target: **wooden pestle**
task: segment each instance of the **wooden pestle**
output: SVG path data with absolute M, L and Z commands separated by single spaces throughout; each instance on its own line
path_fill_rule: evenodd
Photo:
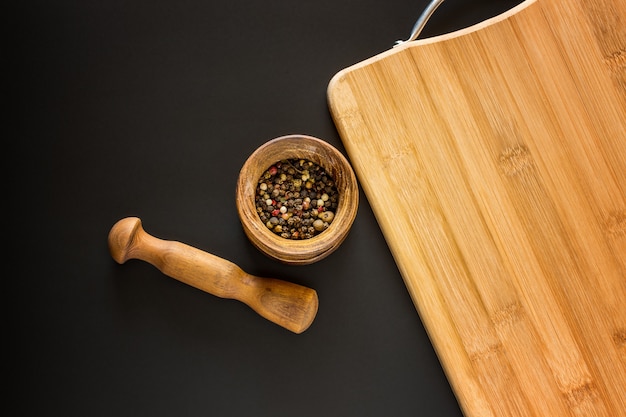
M 246 304 L 263 317 L 297 334 L 301 333 L 309 327 L 314 319 L 318 308 L 318 298 L 315 290 L 293 283 L 277 279 L 259 277 L 248 274 L 231 262 L 188 245 L 175 241 L 162 240 L 152 236 L 144 231 L 141 220 L 135 216 L 119 220 L 111 229 L 108 238 L 109 250 L 114 260 L 121 265 L 129 259 L 140 259 L 153 265 L 166 275 L 199 289 L 219 297 L 238 300 Z

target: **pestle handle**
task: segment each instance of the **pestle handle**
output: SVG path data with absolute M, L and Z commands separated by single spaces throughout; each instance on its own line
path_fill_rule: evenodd
M 248 274 L 232 262 L 179 242 L 159 239 L 145 232 L 140 219 L 136 217 L 130 217 L 119 220 L 111 229 L 108 238 L 109 250 L 114 260 L 121 264 L 130 259 L 137 259 L 145 261 L 158 268 L 161 272 L 170 277 L 218 297 L 239 300 L 267 319 L 297 334 L 301 333 L 307 329 L 314 319 L 318 308 L 318 298 L 315 290 L 293 283 L 277 279 L 259 277 Z

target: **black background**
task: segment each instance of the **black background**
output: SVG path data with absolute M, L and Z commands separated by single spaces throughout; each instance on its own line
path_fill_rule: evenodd
M 238 171 L 255 148 L 275 137 L 297 132 L 322 138 L 345 152 L 328 110 L 325 93 L 329 80 L 341 70 L 391 48 L 395 40 L 406 38 L 427 1 L 389 0 L 247 1 L 127 1 L 25 1 L 4 18 L 14 25 L 8 44 L 18 53 L 3 61 L 13 74 L 4 81 L 10 110 L 5 161 L 11 168 L 7 180 L 5 254 L 5 305 L 9 352 L 4 369 L 9 388 L 7 408 L 22 416 L 461 416 L 461 411 L 363 193 L 353 230 L 340 248 L 324 260 L 308 266 L 285 266 L 257 252 L 244 235 L 236 212 L 234 196 Z M 133 260 L 118 266 L 109 255 L 106 238 L 113 223 L 126 216 L 139 216 L 148 234 L 183 242 L 232 261 L 251 274 L 286 279 L 317 289 L 321 307 L 309 330 L 298 336 L 262 318 L 241 302 L 221 299 L 175 281 L 145 262 Z M 420 38 L 451 32 L 499 14 L 520 3 L 513 0 L 448 0 L 436 11 Z

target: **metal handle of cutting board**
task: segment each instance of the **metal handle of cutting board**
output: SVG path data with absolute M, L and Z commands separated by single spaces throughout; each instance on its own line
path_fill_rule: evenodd
M 419 35 L 421 33 L 427 22 L 438 7 L 442 4 L 444 0 L 432 0 L 426 8 L 419 17 L 414 25 L 410 34 L 409 38 L 405 40 L 397 40 L 394 46 L 395 47 L 408 42 L 415 40 Z

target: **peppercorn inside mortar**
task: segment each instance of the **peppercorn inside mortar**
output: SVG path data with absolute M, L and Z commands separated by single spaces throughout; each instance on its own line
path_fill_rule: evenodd
M 334 219 L 339 199 L 338 191 L 332 177 L 320 165 L 305 159 L 286 159 L 277 162 L 268 168 L 259 179 L 256 189 L 255 198 L 256 210 L 261 220 L 267 228 L 277 235 L 287 239 L 298 240 L 307 239 L 315 236 L 327 229 Z

